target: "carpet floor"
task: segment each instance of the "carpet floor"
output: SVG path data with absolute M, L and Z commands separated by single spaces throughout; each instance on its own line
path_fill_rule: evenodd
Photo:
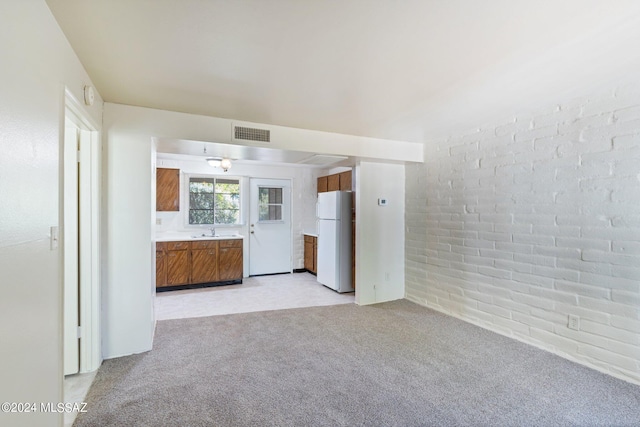
M 153 350 L 146 353 L 104 361 L 86 398 L 88 413 L 80 413 L 73 426 L 596 426 L 640 426 L 640 387 L 576 364 L 544 351 L 406 301 L 402 300 L 370 306 L 343 305 L 158 321 Z

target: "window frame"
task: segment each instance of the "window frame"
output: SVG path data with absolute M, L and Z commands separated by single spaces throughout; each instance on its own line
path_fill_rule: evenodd
M 205 174 L 185 174 L 184 193 L 184 202 L 183 206 L 185 206 L 184 221 L 185 227 L 192 228 L 215 227 L 215 228 L 234 227 L 244 226 L 243 216 L 244 206 L 243 194 L 244 190 L 242 177 L 238 176 L 217 175 Z M 196 224 L 190 223 L 191 201 L 190 183 L 192 179 L 214 179 L 214 204 L 215 202 L 215 183 L 219 180 L 238 180 L 238 222 L 234 223 L 218 223 Z M 215 216 L 215 203 L 214 205 L 214 218 Z

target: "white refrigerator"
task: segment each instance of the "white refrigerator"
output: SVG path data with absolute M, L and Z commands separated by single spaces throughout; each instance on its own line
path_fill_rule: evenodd
M 317 279 L 320 283 L 340 293 L 355 291 L 352 285 L 352 211 L 351 207 L 352 193 L 343 191 L 318 193 L 317 216 L 318 224 Z

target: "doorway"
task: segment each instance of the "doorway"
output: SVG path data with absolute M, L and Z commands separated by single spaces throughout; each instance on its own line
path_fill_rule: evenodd
M 291 218 L 291 181 L 276 179 L 260 179 L 250 178 L 250 204 L 249 215 L 250 219 L 249 234 L 249 276 L 283 273 L 290 273 L 292 269 L 291 249 L 292 245 Z
M 101 364 L 99 324 L 99 300 L 100 256 L 99 249 L 100 171 L 99 167 L 100 153 L 98 127 L 84 111 L 80 104 L 67 89 L 65 95 L 65 120 L 63 144 L 61 148 L 62 172 L 61 216 L 63 291 L 63 349 L 64 375 L 95 371 Z

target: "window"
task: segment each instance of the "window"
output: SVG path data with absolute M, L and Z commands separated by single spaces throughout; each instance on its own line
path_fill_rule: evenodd
M 196 225 L 240 224 L 240 184 L 239 179 L 230 179 L 207 177 L 189 177 L 189 224 Z
M 283 189 L 281 188 L 259 187 L 259 222 L 272 221 L 282 221 L 282 206 L 283 202 L 282 193 Z

